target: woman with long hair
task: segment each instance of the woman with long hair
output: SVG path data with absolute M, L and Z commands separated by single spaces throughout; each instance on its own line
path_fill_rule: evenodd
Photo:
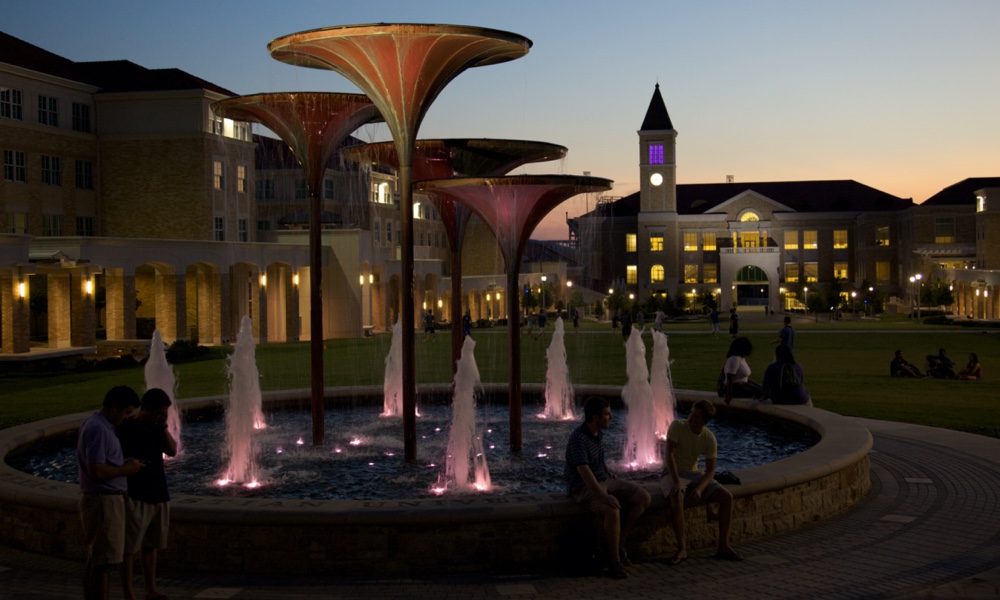
M 775 350 L 775 361 L 766 368 L 762 385 L 761 400 L 769 400 L 775 404 L 811 404 L 811 398 L 804 386 L 804 373 L 801 365 L 797 363 L 791 350 L 786 345 L 778 345 Z
M 746 361 L 753 349 L 752 344 L 748 338 L 741 336 L 734 338 L 730 345 L 726 362 L 719 379 L 718 392 L 725 400 L 728 405 L 734 397 L 741 398 L 757 398 L 761 391 L 761 386 L 750 379 L 751 370 Z

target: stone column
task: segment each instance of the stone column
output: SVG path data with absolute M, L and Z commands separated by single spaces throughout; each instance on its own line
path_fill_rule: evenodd
M 30 349 L 30 329 L 29 325 L 30 313 L 29 299 L 30 293 L 27 275 L 18 276 L 12 271 L 1 271 L 0 276 L 0 314 L 2 314 L 2 344 L 0 348 L 5 353 L 27 353 Z M 23 280 L 26 294 L 21 298 L 19 288 Z
M 86 272 L 75 272 L 70 275 L 71 283 L 69 289 L 71 296 L 70 335 L 70 345 L 74 347 L 87 347 L 96 345 L 96 320 L 95 291 L 92 275 Z
M 232 321 L 232 307 L 234 300 L 232 296 L 232 280 L 230 272 L 220 272 L 218 275 L 219 281 L 218 288 L 218 300 L 216 304 L 219 310 L 218 315 L 219 331 L 221 338 L 220 343 L 235 343 L 235 336 L 236 332 L 233 328 Z
M 72 300 L 70 274 L 67 272 L 47 273 L 48 303 L 47 311 L 48 331 L 48 348 L 67 348 L 71 346 L 71 306 Z

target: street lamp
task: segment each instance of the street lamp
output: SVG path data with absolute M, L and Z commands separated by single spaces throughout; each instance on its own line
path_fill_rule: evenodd
M 546 307 L 545 302 L 545 283 L 547 280 L 547 276 L 542 274 L 541 279 L 542 284 L 541 287 L 541 309 L 544 314 L 544 312 Z
M 852 311 L 853 317 L 856 321 L 857 318 L 856 313 L 856 298 L 857 294 L 856 290 L 851 292 L 852 302 Z
M 920 290 L 922 275 L 918 273 L 914 276 L 909 277 L 909 281 L 913 284 L 911 288 L 916 308 L 917 319 L 920 320 Z

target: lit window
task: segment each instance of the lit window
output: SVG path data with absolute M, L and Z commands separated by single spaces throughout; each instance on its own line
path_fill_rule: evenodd
M 717 265 L 713 264 L 706 264 L 702 266 L 703 272 L 703 283 L 717 283 L 718 279 L 717 269 Z
M 663 266 L 658 264 L 651 267 L 650 275 L 650 279 L 651 283 L 662 283 L 665 279 L 665 272 Z
M 637 265 L 626 265 L 626 284 L 637 284 Z
M 662 234 L 652 234 L 650 237 L 650 252 L 663 252 L 664 238 Z
M 61 162 L 59 157 L 41 156 L 41 173 L 42 183 L 55 186 L 61 186 Z
M 802 231 L 803 234 L 802 239 L 803 243 L 802 245 L 803 249 L 810 250 L 814 250 L 818 248 L 817 239 L 817 231 L 814 230 L 810 231 Z
M 987 200 L 986 196 L 977 196 L 977 212 L 985 212 L 987 209 Z
M 40 95 L 38 97 L 38 121 L 40 124 L 58 127 L 58 99 Z
M 8 181 L 26 182 L 26 156 L 23 151 L 3 150 L 4 164 L 4 179 Z
M 10 234 L 27 234 L 27 213 L 21 212 L 9 212 L 5 214 L 5 227 L 4 232 Z
M 219 190 L 224 189 L 224 164 L 220 161 L 213 161 L 213 183 L 214 189 Z
M 952 243 L 956 242 L 955 226 L 955 222 L 954 218 L 936 218 L 934 221 L 935 243 L 941 244 Z
M 214 217 L 214 241 L 225 241 L 225 235 L 224 218 L 220 217 Z
M 834 230 L 833 234 L 834 240 L 833 245 L 834 249 L 844 249 L 848 248 L 848 230 Z
M 759 215 L 752 211 L 748 211 L 740 216 L 739 220 L 742 222 L 756 222 L 760 221 Z
M 717 249 L 716 234 L 713 232 L 707 232 L 702 234 L 702 245 L 704 251 L 716 251 Z
M 808 263 L 803 263 L 803 271 L 805 282 L 818 282 L 818 264 L 814 262 Z
M 80 189 L 93 189 L 93 164 L 91 161 L 75 160 L 75 171 L 76 187 Z
M 418 220 L 422 218 L 422 205 L 419 201 L 413 204 L 413 216 L 414 220 Z
M 890 274 L 891 266 L 889 261 L 878 261 L 876 264 L 876 281 L 879 283 L 890 283 Z
M 649 144 L 649 164 L 664 164 L 664 146 L 661 144 Z
M 789 250 L 793 250 L 798 249 L 798 231 L 784 231 L 784 249 Z
M 698 251 L 697 233 L 691 232 L 686 232 L 683 234 L 684 248 L 685 251 Z
M 245 165 L 237 165 L 237 191 L 240 193 L 246 193 L 247 189 L 247 170 Z
M 791 283 L 799 281 L 799 265 L 796 263 L 786 263 L 784 268 L 785 272 L 785 282 Z
M 684 283 L 698 283 L 698 264 L 684 264 Z
M 834 262 L 833 273 L 834 279 L 848 279 L 848 262 Z
M 889 226 L 880 226 L 876 228 L 875 245 L 882 246 L 888 246 L 890 243 L 890 237 Z
M 23 121 L 22 91 L 4 87 L 0 92 L 0 117 Z
M 625 235 L 625 247 L 626 252 L 636 252 L 637 240 L 636 234 L 629 233 Z

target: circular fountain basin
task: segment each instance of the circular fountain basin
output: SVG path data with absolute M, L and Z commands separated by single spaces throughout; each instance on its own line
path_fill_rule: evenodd
M 161 553 L 161 563 L 168 568 L 282 573 L 334 573 L 402 576 L 435 572 L 455 572 L 494 569 L 552 568 L 580 545 L 580 535 L 597 540 L 594 519 L 559 491 L 503 495 L 452 495 L 405 499 L 335 500 L 208 496 L 173 493 L 170 548 Z M 820 441 L 807 451 L 770 463 L 734 470 L 743 483 L 729 487 L 735 497 L 733 537 L 735 542 L 777 533 L 841 512 L 863 498 L 870 486 L 868 454 L 872 436 L 852 421 L 812 407 L 774 406 L 736 400 L 729 406 L 719 403 L 719 412 L 755 412 L 813 430 Z M 51 437 L 73 432 L 88 413 L 61 417 L 0 431 L 0 454 L 6 458 L 0 469 L 0 542 L 41 553 L 82 559 L 84 553 L 76 509 L 78 486 L 30 476 L 7 465 L 7 455 Z M 630 540 L 635 556 L 649 556 L 674 552 L 675 541 L 657 483 L 647 482 L 654 501 Z M 687 510 L 690 547 L 703 547 L 714 543 L 715 528 L 706 522 L 704 509 Z M 375 388 L 328 389 L 328 402 L 378 394 Z M 577 396 L 603 395 L 616 400 L 621 388 L 609 386 L 577 386 Z M 308 395 L 304 390 L 265 394 L 265 403 L 296 403 Z M 221 398 L 181 400 L 185 412 L 219 406 Z M 676 391 L 682 406 L 702 398 L 720 401 L 709 393 Z M 446 394 L 448 386 L 427 386 L 420 389 L 421 394 Z M 526 393 L 541 393 L 541 386 L 523 386 Z M 487 393 L 502 393 L 503 387 L 486 386 Z

